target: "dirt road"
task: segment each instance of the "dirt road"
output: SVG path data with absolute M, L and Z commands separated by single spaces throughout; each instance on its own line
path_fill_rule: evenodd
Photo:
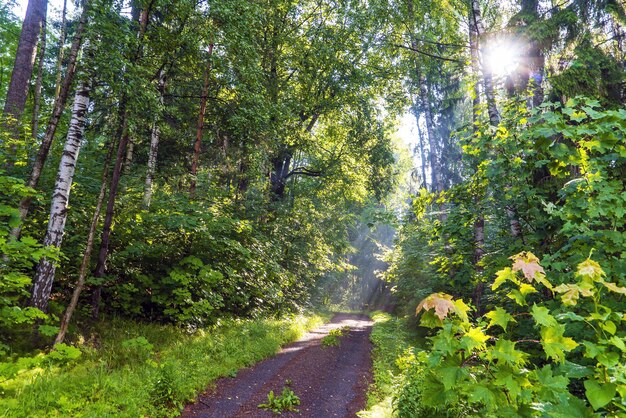
M 187 406 L 181 417 L 226 418 L 252 417 L 257 418 L 276 417 L 271 411 L 259 409 L 258 405 L 267 401 L 267 395 L 271 389 L 278 395 L 287 384 L 300 399 L 299 413 L 283 412 L 280 417 L 308 417 L 312 418 L 355 417 L 356 412 L 364 408 L 366 400 L 365 394 L 370 380 L 371 360 L 371 344 L 369 339 L 372 323 L 366 315 L 350 314 L 337 314 L 329 323 L 305 335 L 303 339 L 286 347 L 276 356 L 261 362 L 250 368 L 241 370 L 236 377 L 219 379 L 216 383 L 216 388 L 200 396 L 197 402 Z M 340 347 L 322 347 L 321 340 L 331 329 L 349 326 L 351 330 L 340 338 L 341 342 Z

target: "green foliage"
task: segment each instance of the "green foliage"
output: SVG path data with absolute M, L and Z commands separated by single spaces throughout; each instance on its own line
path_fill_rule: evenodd
M 24 326 L 48 318 L 44 313 L 33 307 L 24 306 L 24 302 L 29 295 L 31 280 L 29 276 L 32 268 L 43 256 L 55 261 L 59 261 L 58 251 L 42 247 L 32 236 L 23 235 L 17 240 L 10 235 L 11 230 L 19 226 L 20 222 L 18 207 L 19 199 L 26 197 L 34 198 L 38 196 L 34 190 L 26 186 L 22 180 L 6 175 L 0 170 L 0 252 L 2 258 L 0 262 L 0 343 L 0 359 L 6 353 L 2 347 L 19 332 L 25 330 Z M 45 325 L 39 329 L 45 335 L 49 335 L 46 331 L 52 332 L 52 328 L 45 328 L 49 325 Z
M 88 334 L 81 337 L 76 346 L 57 344 L 51 353 L 0 364 L 0 409 L 6 417 L 93 416 L 143 416 L 162 417 L 178 415 L 183 405 L 191 401 L 217 378 L 230 375 L 240 368 L 248 366 L 276 353 L 282 345 L 298 339 L 305 331 L 321 325 L 322 317 L 313 315 L 301 315 L 277 319 L 241 320 L 222 320 L 219 325 L 197 330 L 193 333 L 168 325 L 144 324 L 122 320 L 102 322 Z
M 415 350 L 412 346 L 421 343 L 411 331 L 407 321 L 393 317 L 387 313 L 377 311 L 370 314 L 374 324 L 370 338 L 374 346 L 372 354 L 373 368 L 373 382 L 368 391 L 368 397 L 367 408 L 363 411 L 359 412 L 359 416 L 365 418 L 375 418 L 392 416 L 394 409 L 393 399 L 404 379 L 405 373 L 412 362 Z
M 621 366 L 626 349 L 624 338 L 617 325 L 623 320 L 624 313 L 607 307 L 625 293 L 626 289 L 606 279 L 607 275 L 596 261 L 588 259 L 578 265 L 576 271 L 578 281 L 553 287 L 537 258 L 532 253 L 524 252 L 512 257 L 513 265 L 499 272 L 492 286 L 493 290 L 509 296 L 516 291 L 515 304 L 500 306 L 473 321 L 467 316 L 456 314 L 453 306 L 460 301 L 443 294 L 433 294 L 421 304 L 423 326 L 433 326 L 433 315 L 439 320 L 438 331 L 431 339 L 431 348 L 412 359 L 413 366 L 407 374 L 407 381 L 398 398 L 399 416 L 424 416 L 424 408 L 434 411 L 434 416 L 443 416 L 444 411 L 455 410 L 460 416 L 509 414 L 515 416 L 593 416 L 592 410 L 608 414 L 618 414 L 622 409 L 622 395 L 626 389 Z M 551 288 L 559 295 L 558 300 L 547 300 L 540 294 Z M 582 391 L 591 408 L 580 397 Z
M 296 406 L 300 405 L 300 400 L 298 396 L 288 387 L 284 387 L 282 391 L 280 396 L 275 396 L 273 390 L 269 392 L 267 396 L 268 400 L 267 403 L 258 404 L 258 408 L 263 409 L 268 409 L 272 411 L 277 414 L 281 414 L 283 412 L 298 412 Z

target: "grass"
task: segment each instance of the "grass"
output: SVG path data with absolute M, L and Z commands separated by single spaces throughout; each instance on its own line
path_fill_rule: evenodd
M 218 377 L 235 375 L 238 369 L 255 363 L 276 353 L 282 345 L 297 340 L 306 331 L 320 325 L 328 318 L 317 315 L 300 315 L 279 319 L 239 320 L 223 320 L 217 325 L 190 335 L 180 328 L 164 325 L 146 324 L 117 320 L 101 323 L 92 336 L 85 336 L 86 341 L 79 345 L 82 355 L 77 359 L 64 364 L 47 363 L 43 366 L 23 372 L 11 379 L 0 381 L 0 417 L 142 417 L 177 416 L 184 405 L 192 400 Z
M 403 374 L 403 359 L 410 357 L 414 346 L 419 345 L 419 340 L 414 333 L 409 331 L 405 320 L 393 317 L 386 313 L 376 311 L 371 314 L 374 324 L 371 337 L 374 347 L 372 354 L 373 364 L 373 382 L 368 391 L 368 400 L 366 409 L 357 414 L 362 418 L 384 418 L 394 416 L 393 409 L 393 400 L 402 382 Z

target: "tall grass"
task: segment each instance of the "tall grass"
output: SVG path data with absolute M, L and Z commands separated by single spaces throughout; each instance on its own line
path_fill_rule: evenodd
M 143 417 L 176 416 L 187 402 L 191 401 L 212 382 L 217 378 L 236 374 L 238 369 L 251 365 L 277 352 L 281 345 L 297 340 L 304 332 L 322 324 L 325 319 L 318 315 L 298 315 L 281 319 L 225 320 L 214 326 L 191 334 L 173 326 L 137 323 L 128 321 L 116 320 L 100 324 L 92 336 L 85 336 L 85 341 L 79 344 L 83 356 L 63 365 L 50 364 L 20 373 L 14 378 L 0 382 L 0 417 Z
M 383 312 L 378 311 L 371 314 L 374 324 L 370 338 L 374 345 L 372 356 L 373 362 L 373 376 L 374 380 L 368 391 L 368 397 L 367 408 L 363 411 L 359 412 L 358 416 L 362 418 L 386 418 L 394 416 L 394 398 L 397 394 L 403 382 L 405 368 L 403 363 L 413 355 L 413 347 L 422 343 L 415 332 L 410 331 L 406 320 L 400 319 Z

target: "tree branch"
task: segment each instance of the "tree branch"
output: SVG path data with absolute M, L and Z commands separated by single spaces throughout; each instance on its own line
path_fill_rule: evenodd
M 432 58 L 439 59 L 445 61 L 453 62 L 461 64 L 463 63 L 463 61 L 456 59 L 444 57 L 426 52 L 416 48 L 404 45 L 396 44 L 394 46 L 412 51 L 424 55 L 428 56 Z

